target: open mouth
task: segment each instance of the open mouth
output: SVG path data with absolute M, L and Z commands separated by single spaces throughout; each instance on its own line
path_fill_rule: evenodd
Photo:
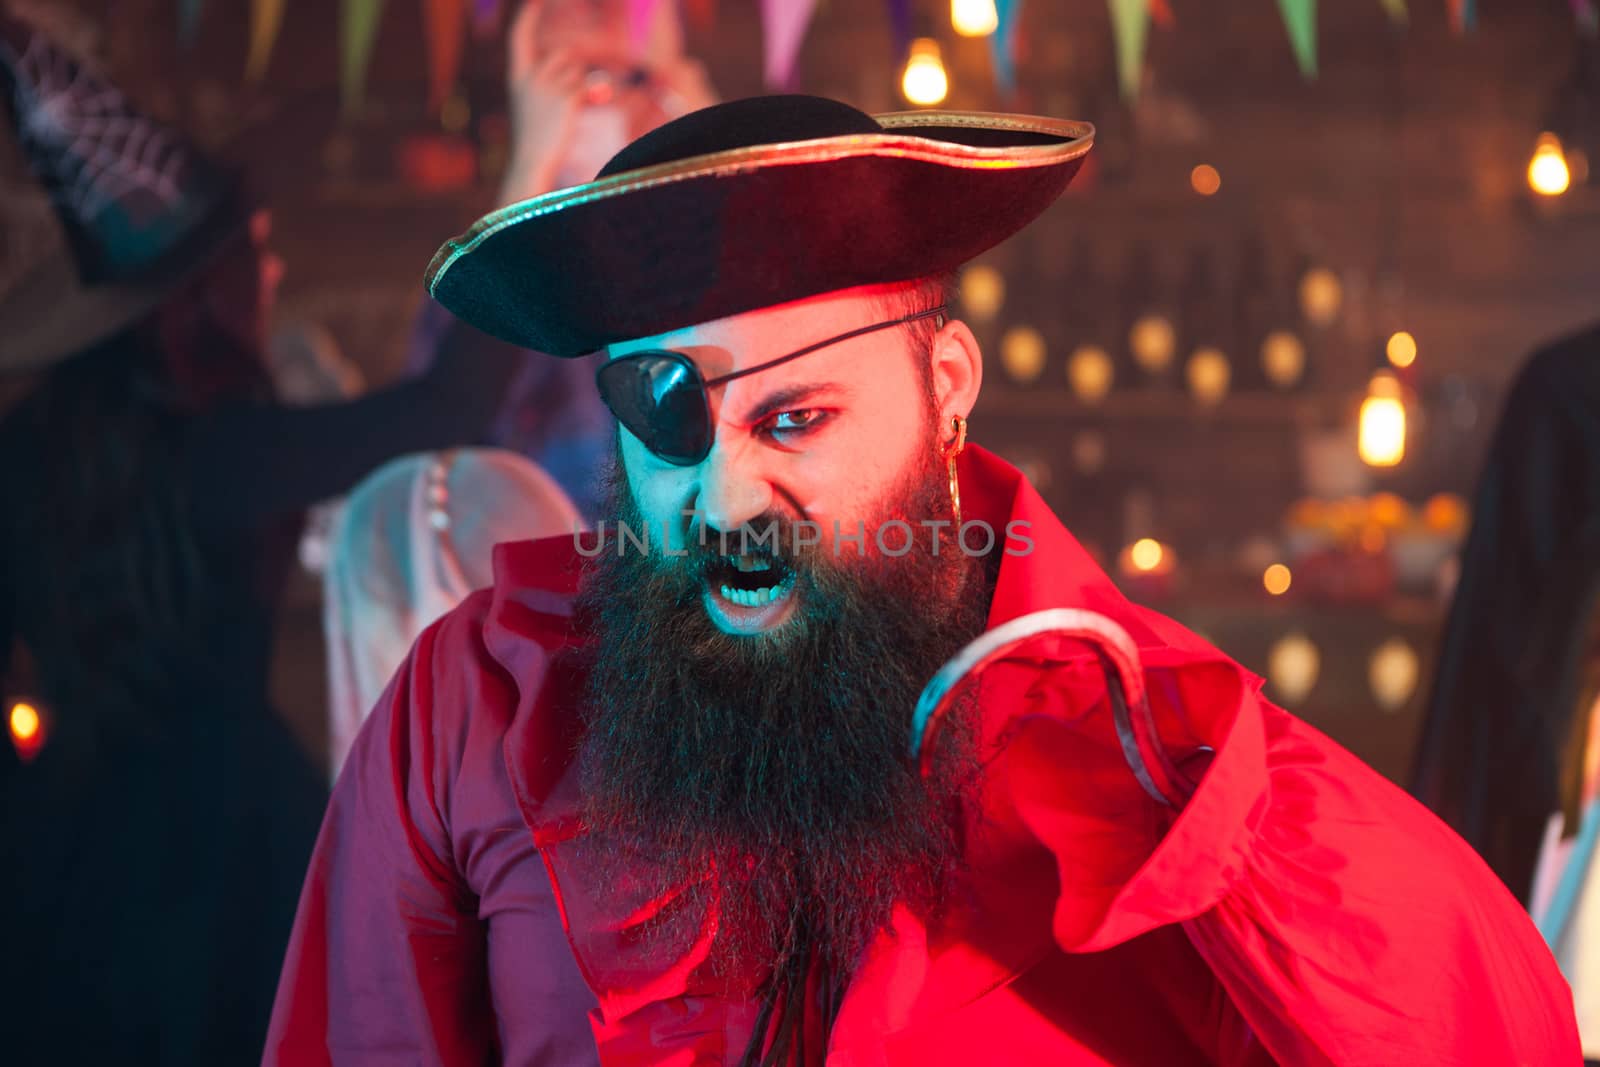
M 729 602 L 743 607 L 760 607 L 782 598 L 791 590 L 794 583 L 794 570 L 781 559 L 764 553 L 745 553 L 716 557 L 707 569 L 706 585 Z
M 794 570 L 780 558 L 767 553 L 747 553 L 715 557 L 706 569 L 705 578 L 707 606 L 713 617 L 726 631 L 750 633 L 766 630 L 780 624 L 787 618 L 792 605 L 796 576 Z

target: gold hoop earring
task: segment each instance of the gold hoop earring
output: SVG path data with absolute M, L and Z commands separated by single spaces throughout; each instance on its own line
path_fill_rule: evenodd
M 947 447 L 946 456 L 948 467 L 949 489 L 955 527 L 959 530 L 961 523 L 960 493 L 958 480 L 956 460 L 965 447 L 967 420 L 959 414 L 952 417 L 955 434 L 953 442 Z

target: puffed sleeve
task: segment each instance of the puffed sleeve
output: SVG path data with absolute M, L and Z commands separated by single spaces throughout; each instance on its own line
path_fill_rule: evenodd
M 1081 675 L 1051 695 L 1048 670 L 1034 684 L 1008 753 L 1008 786 L 1021 821 L 1056 855 L 1061 885 L 1054 916 L 1055 940 L 1068 952 L 1090 952 L 1114 946 L 1159 926 L 1179 923 L 1273 1059 L 1284 1065 L 1379 1067 L 1412 1064 L 1580 1065 L 1572 996 L 1530 919 L 1477 855 L 1432 814 L 1327 738 L 1259 697 L 1257 681 L 1229 662 L 1146 662 L 1153 707 L 1163 739 L 1209 763 L 1183 810 L 1174 812 L 1146 796 L 1126 766 L 1104 706 L 1085 701 Z

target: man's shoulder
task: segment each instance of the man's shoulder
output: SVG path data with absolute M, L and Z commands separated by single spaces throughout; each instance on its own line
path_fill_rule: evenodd
M 497 647 L 506 648 L 526 639 L 551 649 L 574 641 L 571 622 L 583 561 L 567 534 L 544 539 L 502 543 L 493 550 L 493 585 L 474 591 L 423 632 L 433 649 L 446 649 L 457 655 L 468 646 L 481 647 L 493 654 Z
M 430 775 L 453 782 L 463 777 L 486 782 L 499 777 L 504 748 L 548 750 L 550 738 L 568 734 L 579 672 L 574 658 L 562 653 L 581 644 L 573 628 L 572 607 L 578 577 L 570 536 L 545 540 L 503 544 L 495 549 L 495 585 L 475 591 L 424 631 L 394 684 L 383 715 L 429 751 Z

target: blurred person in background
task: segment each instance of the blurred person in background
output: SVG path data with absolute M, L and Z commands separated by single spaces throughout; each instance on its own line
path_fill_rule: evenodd
M 1513 380 L 1477 489 L 1471 530 L 1435 673 L 1412 778 L 1412 791 L 1465 837 L 1530 910 L 1573 988 L 1586 1056 L 1600 1060 L 1600 873 L 1595 862 L 1600 830 L 1600 722 L 1600 428 L 1600 324 L 1538 349 Z
M 548 474 L 520 455 L 499 449 L 465 449 L 403 457 L 379 469 L 357 486 L 334 524 L 324 578 L 324 632 L 328 643 L 330 771 L 335 778 L 359 728 L 422 631 L 475 590 L 493 585 L 492 553 L 498 543 L 574 535 L 582 523 L 574 504 Z
M 509 205 L 590 180 L 613 155 L 631 141 L 672 118 L 716 102 L 703 66 L 685 56 L 676 2 L 659 2 L 647 33 L 636 44 L 625 0 L 535 0 L 519 7 L 508 34 L 508 92 L 514 143 L 495 206 Z M 599 361 L 530 359 L 512 384 L 507 400 L 492 428 L 491 442 L 525 455 L 551 474 L 590 521 L 599 515 L 603 469 L 613 448 L 614 422 L 592 386 Z M 429 299 L 420 317 L 409 363 L 414 374 L 429 366 L 437 349 L 436 339 L 451 328 L 453 316 Z
M 293 408 L 274 399 L 263 345 L 282 264 L 268 249 L 271 221 L 238 174 L 201 156 L 175 132 L 139 113 L 114 87 L 32 25 L 0 11 L 0 96 L 26 177 L 0 201 L 0 481 L 6 493 L 0 635 L 0 686 L 9 707 L 27 705 L 0 760 L 0 897 L 5 907 L 6 1063 L 235 1064 L 258 1058 L 294 904 L 327 790 L 268 702 L 268 678 L 276 608 L 306 506 L 345 491 L 372 468 L 397 455 L 480 440 L 524 356 L 457 323 L 439 341 L 440 356 L 423 378 L 343 404 Z

